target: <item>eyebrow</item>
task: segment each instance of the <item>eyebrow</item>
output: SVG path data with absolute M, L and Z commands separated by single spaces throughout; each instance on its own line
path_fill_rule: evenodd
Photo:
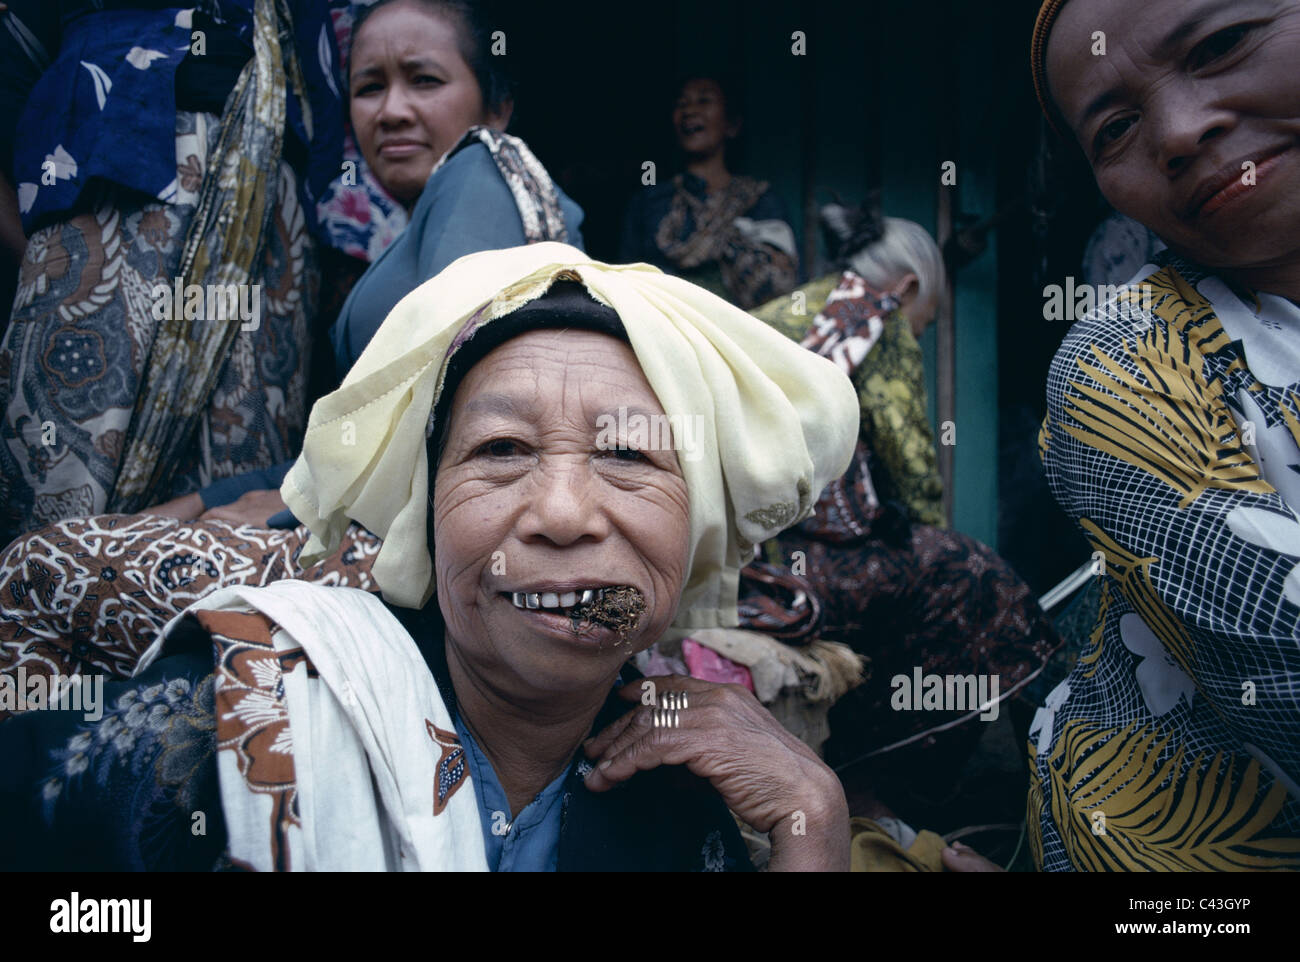
M 399 62 L 399 66 L 404 70 L 409 71 L 423 68 L 430 69 L 435 72 L 445 72 L 437 60 L 427 57 L 410 57 Z M 380 65 L 373 64 L 357 70 L 353 72 L 352 79 L 358 79 L 374 75 L 383 74 Z
M 522 420 L 534 420 L 538 412 L 533 401 L 506 394 L 494 393 L 477 395 L 466 402 L 464 412 L 470 414 L 497 415 L 516 418 Z M 624 412 L 627 419 L 639 416 L 645 418 L 666 417 L 665 413 L 634 405 L 623 405 L 619 407 L 605 410 L 597 413 L 595 418 L 607 417 L 618 421 L 620 409 Z
M 1199 30 L 1215 11 L 1203 11 L 1198 14 L 1194 13 L 1190 18 L 1169 32 L 1155 47 L 1153 52 L 1162 59 L 1168 59 L 1173 53 L 1191 35 Z
M 1180 46 L 1192 35 L 1199 31 L 1207 21 L 1222 11 L 1222 3 L 1218 0 L 1207 0 L 1197 9 L 1193 9 L 1185 20 L 1167 33 L 1164 38 L 1155 45 L 1152 52 L 1159 59 L 1169 59 Z M 1096 96 L 1082 112 L 1079 123 L 1081 127 L 1085 127 L 1092 117 L 1108 108 L 1122 98 L 1122 88 L 1113 87 Z
M 1222 0 L 1205 0 L 1200 5 L 1194 5 L 1187 13 L 1187 19 L 1171 30 L 1153 51 L 1157 56 L 1167 58 L 1173 55 L 1176 49 L 1210 20 L 1225 12 L 1226 8 Z M 1229 22 L 1243 22 L 1264 14 L 1263 6 L 1258 3 L 1238 0 L 1231 6 Z
M 537 415 L 533 405 L 521 399 L 510 395 L 498 394 L 485 394 L 476 396 L 467 402 L 464 410 L 466 414 L 495 415 L 525 421 L 529 421 Z
M 630 431 L 635 432 L 637 428 L 632 422 L 634 418 L 643 418 L 650 424 L 664 424 L 668 429 L 673 448 L 677 449 L 686 439 L 678 436 L 678 422 L 662 411 L 657 412 L 638 406 L 626 405 L 621 408 L 625 413 Z M 600 412 L 593 423 L 596 428 L 602 432 L 608 428 L 601 427 L 601 418 L 612 418 L 615 429 L 619 424 L 619 409 Z M 655 450 L 660 446 L 652 442 L 649 451 Z M 663 437 L 654 432 L 650 437 Z M 689 427 L 685 438 L 690 438 Z M 665 419 L 657 422 L 656 418 Z
M 1093 116 L 1105 110 L 1121 99 L 1123 93 L 1119 87 L 1112 87 L 1093 99 L 1084 110 L 1079 121 L 1080 128 L 1085 128 Z
M 624 405 L 620 407 L 625 414 L 626 419 L 629 420 L 634 417 L 640 417 L 648 419 L 656 417 L 665 417 L 666 415 L 661 412 L 655 412 L 641 407 Z M 620 408 L 600 412 L 597 417 L 607 417 L 612 418 L 617 422 L 619 416 Z
M 466 403 L 464 410 L 465 415 L 496 416 L 531 423 L 537 419 L 537 409 L 532 402 L 509 395 L 499 394 L 485 394 L 474 397 Z M 658 417 L 667 417 L 661 412 L 656 412 L 639 406 L 625 405 L 621 407 L 627 422 L 638 417 L 649 420 Z M 616 426 L 619 422 L 619 407 L 600 412 L 593 418 L 592 425 L 599 426 L 602 418 L 611 418 Z

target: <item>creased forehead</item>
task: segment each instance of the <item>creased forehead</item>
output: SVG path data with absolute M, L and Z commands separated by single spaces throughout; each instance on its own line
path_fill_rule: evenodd
M 468 320 L 456 337 L 444 363 L 445 373 L 441 392 L 431 413 L 426 433 L 434 451 L 440 450 L 452 402 L 460 383 L 469 371 L 488 355 L 522 335 L 541 331 L 564 330 L 593 332 L 630 345 L 627 333 L 617 312 L 594 299 L 579 282 L 561 280 L 555 282 L 546 293 L 503 316 L 488 320 L 485 311 L 481 310 Z
M 1122 93 L 1125 82 L 1139 79 L 1133 71 L 1144 68 L 1159 69 L 1173 63 L 1188 42 L 1210 19 L 1229 21 L 1276 10 L 1300 0 L 1166 0 L 1049 0 L 1041 11 L 1034 38 L 1035 81 L 1044 110 L 1058 127 L 1064 122 L 1067 133 Z M 1123 58 L 1114 55 L 1121 47 L 1127 54 Z
M 1113 60 L 1109 58 L 1109 51 L 1118 37 L 1130 38 L 1148 32 L 1139 19 L 1143 14 L 1128 0 L 1072 0 L 1062 4 L 1045 42 L 1043 51 L 1046 89 L 1051 104 L 1069 124 L 1075 120 L 1062 100 L 1063 91 L 1076 89 L 1085 83 L 1090 94 L 1102 93 L 1101 83 L 1115 81 Z M 1094 54 L 1097 42 L 1104 39 L 1107 55 Z
M 523 331 L 499 345 L 475 363 L 454 386 L 462 411 L 505 414 L 527 421 L 540 415 L 535 406 L 558 396 L 550 390 L 561 387 L 568 396 L 584 398 L 584 403 L 613 391 L 620 396 L 618 403 L 657 403 L 657 399 L 630 344 L 601 332 L 568 327 Z M 502 380 L 513 377 L 514 381 L 508 387 Z

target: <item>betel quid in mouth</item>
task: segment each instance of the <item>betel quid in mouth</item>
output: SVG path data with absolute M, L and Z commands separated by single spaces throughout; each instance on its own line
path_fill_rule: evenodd
M 620 645 L 635 631 L 646 608 L 645 600 L 640 591 L 630 586 L 621 586 L 614 588 L 607 588 L 600 592 L 591 600 L 578 605 L 569 612 L 573 632 L 578 633 L 583 622 L 605 627 L 618 632 Z

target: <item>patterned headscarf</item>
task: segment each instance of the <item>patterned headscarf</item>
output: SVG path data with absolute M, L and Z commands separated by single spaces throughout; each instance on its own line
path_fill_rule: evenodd
M 1048 42 L 1051 30 L 1067 0 L 1045 0 L 1038 14 L 1033 33 L 1031 44 L 1031 67 L 1036 94 L 1041 107 L 1049 122 L 1057 134 L 1064 137 L 1066 133 L 1062 116 L 1052 100 L 1047 80 L 1046 62 Z
M 805 349 L 718 296 L 645 264 L 607 266 L 566 245 L 550 242 L 465 256 L 398 302 L 337 391 L 321 399 L 312 410 L 302 454 L 286 478 L 281 492 L 288 506 L 313 532 L 301 561 L 306 565 L 336 550 L 351 518 L 384 539 L 372 571 L 388 602 L 422 608 L 435 590 L 427 523 L 430 482 L 426 442 L 447 374 L 447 356 L 476 333 L 542 296 L 558 281 L 578 281 L 592 298 L 615 311 L 646 378 L 672 424 L 688 419 L 696 428 L 692 450 L 680 461 L 689 496 L 691 546 L 687 578 L 670 638 L 705 627 L 735 627 L 739 573 L 753 547 L 810 515 L 820 491 L 849 467 L 858 433 L 859 403 L 851 381 L 832 362 Z

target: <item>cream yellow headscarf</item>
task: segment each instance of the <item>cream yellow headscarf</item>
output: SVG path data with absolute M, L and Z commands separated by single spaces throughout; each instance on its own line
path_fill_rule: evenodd
M 847 470 L 859 431 L 859 401 L 849 379 L 833 363 L 802 348 L 743 311 L 699 287 L 645 264 L 617 266 L 597 262 L 566 244 L 544 243 L 465 256 L 398 302 L 338 389 L 320 400 L 312 410 L 302 453 L 280 489 L 287 505 L 312 532 L 301 562 L 308 565 L 336 550 L 351 518 L 384 539 L 372 571 L 387 601 L 400 606 L 423 607 L 435 590 L 426 517 L 430 498 L 425 429 L 441 389 L 449 346 L 469 317 L 500 318 L 545 293 L 556 279 L 576 280 L 619 315 L 644 374 L 669 418 L 702 416 L 703 429 L 690 458 L 679 459 L 689 493 L 691 558 L 673 636 L 695 628 L 735 626 L 739 572 L 753 546 L 809 515 L 823 486 Z

